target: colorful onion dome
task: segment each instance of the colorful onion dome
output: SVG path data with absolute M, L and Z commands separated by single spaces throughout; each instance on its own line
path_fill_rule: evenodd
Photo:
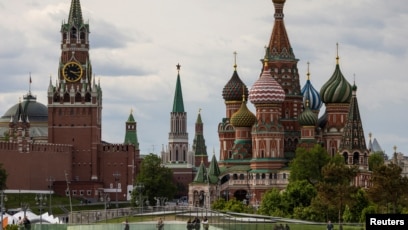
M 242 102 L 240 109 L 231 116 L 230 120 L 231 124 L 235 127 L 252 127 L 252 126 L 257 120 L 255 115 L 247 108 L 245 99 L 243 99 Z
M 301 93 L 303 97 L 303 101 L 304 105 L 306 105 L 306 101 L 308 101 L 309 106 L 311 110 L 320 110 L 321 107 L 323 103 L 320 96 L 319 92 L 315 89 L 311 83 L 310 79 L 309 64 L 308 62 L 308 68 L 307 79 L 306 83 L 302 89 L 301 88 Z
M 260 78 L 256 81 L 252 87 L 249 92 L 249 100 L 254 104 L 260 104 L 281 103 L 285 100 L 285 92 L 279 83 L 271 76 L 271 72 L 267 65 L 267 59 L 264 64 L 264 68 Z
M 317 123 L 318 119 L 316 113 L 313 112 L 309 106 L 308 100 L 307 102 L 306 100 L 305 110 L 299 115 L 298 120 L 299 124 L 302 126 L 315 126 Z
M 351 99 L 352 93 L 352 88 L 351 84 L 347 81 L 341 72 L 338 61 L 338 56 L 336 57 L 337 61 L 335 70 L 332 76 L 322 87 L 320 91 L 320 94 L 322 99 L 324 103 L 349 103 Z
M 223 90 L 222 95 L 225 101 L 240 101 L 242 98 L 242 90 L 244 87 L 244 91 L 245 99 L 248 98 L 248 89 L 246 86 L 239 77 L 238 73 L 237 72 L 237 66 L 235 63 L 234 67 L 234 71 L 232 76 L 228 82 L 224 87 Z
M 249 97 L 248 96 L 248 89 L 239 77 L 237 72 L 235 69 L 234 72 L 231 78 L 228 82 L 224 87 L 223 90 L 222 95 L 225 101 L 240 101 L 242 97 L 242 88 L 245 87 L 245 98 Z

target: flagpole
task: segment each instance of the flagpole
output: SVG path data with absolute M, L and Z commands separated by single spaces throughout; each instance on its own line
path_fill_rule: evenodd
M 29 74 L 29 94 L 31 94 L 31 82 L 32 84 L 31 75 L 31 71 Z

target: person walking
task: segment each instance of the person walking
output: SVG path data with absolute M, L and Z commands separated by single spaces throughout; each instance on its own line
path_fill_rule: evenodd
M 209 225 L 208 218 L 205 216 L 202 222 L 203 226 L 203 228 L 204 230 L 208 230 L 209 229 Z
M 327 230 L 333 230 L 334 227 L 330 220 L 329 219 L 327 226 Z
M 156 226 L 158 230 L 163 230 L 164 228 L 164 223 L 162 219 L 163 218 L 159 218 L 158 223 L 157 221 L 157 226 Z
M 127 219 L 126 218 L 124 230 L 129 230 L 130 229 L 129 224 Z

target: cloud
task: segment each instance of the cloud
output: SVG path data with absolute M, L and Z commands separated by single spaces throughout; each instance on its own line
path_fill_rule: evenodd
M 238 74 L 249 88 L 259 76 L 264 49 L 269 40 L 274 22 L 274 7 L 270 1 L 231 0 L 227 1 L 211 0 L 206 1 L 188 0 L 170 1 L 166 0 L 148 1 L 121 0 L 113 9 L 111 4 L 103 4 L 97 0 L 81 1 L 84 19 L 90 24 L 91 60 L 94 74 L 100 80 L 103 91 L 103 140 L 111 142 L 123 142 L 125 122 L 132 108 L 138 124 L 138 135 L 143 154 L 152 151 L 154 146 L 156 153 L 168 142 L 169 123 L 177 71 L 175 65 L 179 62 L 182 66 L 180 73 L 185 107 L 188 114 L 188 130 L 191 145 L 194 135 L 194 125 L 198 108 L 202 108 L 202 117 L 204 124 L 204 133 L 209 154 L 214 146 L 218 153 L 217 125 L 225 115 L 225 105 L 220 93 L 232 74 L 234 62 L 233 52 L 237 51 Z M 388 153 L 392 152 L 392 146 L 397 145 L 401 151 L 408 151 L 408 138 L 398 122 L 404 120 L 401 114 L 407 114 L 405 91 L 408 83 L 403 65 L 408 62 L 406 40 L 408 32 L 402 28 L 408 23 L 408 6 L 405 1 L 355 0 L 346 3 L 342 0 L 322 1 L 318 0 L 300 1 L 287 0 L 284 8 L 286 28 L 296 56 L 299 60 L 298 66 L 301 84 L 306 81 L 307 62 L 310 61 L 311 81 L 318 91 L 334 72 L 338 41 L 341 70 L 349 82 L 355 81 L 358 87 L 357 94 L 366 135 L 371 131 Z M 28 72 L 32 73 L 33 81 L 32 90 L 37 94 L 39 102 L 46 103 L 46 92 L 51 74 L 55 82 L 60 53 L 60 25 L 68 19 L 69 1 L 59 3 L 52 0 L 32 1 L 15 1 L 0 4 L 2 42 L 0 44 L 0 76 L 2 80 L 0 87 L 0 106 L 5 109 L 14 104 L 28 89 Z M 249 103 L 249 108 L 254 111 L 253 105 Z

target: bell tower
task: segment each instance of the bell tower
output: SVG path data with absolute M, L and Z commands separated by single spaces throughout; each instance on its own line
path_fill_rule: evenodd
M 93 180 L 98 180 L 98 170 L 97 157 L 98 146 L 101 142 L 102 90 L 92 77 L 92 68 L 89 55 L 89 25 L 85 23 L 82 16 L 81 6 L 79 0 L 72 0 L 69 13 L 68 21 L 63 23 L 60 30 L 61 36 L 61 55 L 58 67 L 58 77 L 55 85 L 50 81 L 48 89 L 48 139 L 49 143 L 73 145 L 72 170 L 72 180 L 76 181 Z

